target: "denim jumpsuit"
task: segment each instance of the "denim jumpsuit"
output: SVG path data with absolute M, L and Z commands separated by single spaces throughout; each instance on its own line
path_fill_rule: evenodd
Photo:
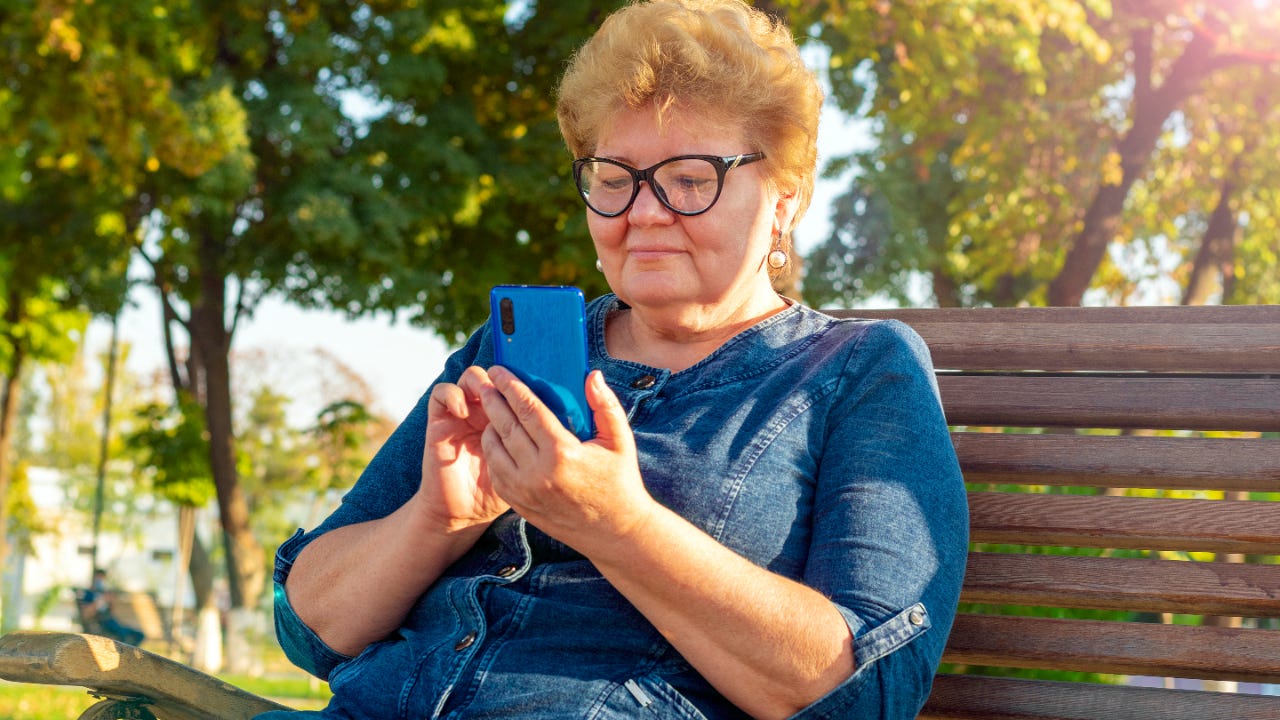
M 925 344 L 901 322 L 838 320 L 797 304 L 739 334 L 699 363 L 679 373 L 610 358 L 603 343 L 606 316 L 625 306 L 610 294 L 588 304 L 589 355 L 628 411 L 648 492 L 721 543 L 773 572 L 803 582 L 830 598 L 855 637 L 856 671 L 795 718 L 914 719 L 926 696 L 953 620 L 968 546 L 966 499 Z M 509 511 L 417 601 L 398 632 L 351 658 L 328 648 L 292 611 L 284 586 L 293 562 L 310 540 L 333 528 L 385 516 L 410 498 L 420 481 L 428 392 L 381 449 L 333 515 L 311 533 L 300 531 L 279 547 L 274 572 L 277 635 L 291 661 L 329 682 L 335 695 L 324 712 L 266 712 L 258 720 L 474 718 L 742 718 L 745 714 L 723 698 L 585 558 Z M 488 328 L 479 330 L 449 359 L 439 381 L 455 381 L 467 366 L 493 364 Z

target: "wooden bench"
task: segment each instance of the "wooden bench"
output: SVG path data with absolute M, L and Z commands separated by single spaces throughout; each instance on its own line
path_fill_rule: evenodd
M 965 581 L 962 607 L 930 700 L 920 717 L 927 720 L 1118 720 L 1274 720 L 1280 717 L 1280 696 L 1165 687 L 1171 677 L 1225 683 L 1280 683 L 1280 505 L 1280 306 L 1244 307 L 840 311 L 837 316 L 896 317 L 912 325 L 930 344 L 958 455 L 970 486 L 973 551 Z M 151 698 L 151 711 L 162 720 L 244 719 L 273 706 L 183 666 L 84 636 L 19 632 L 0 638 L 0 677 L 18 681 L 82 685 L 116 696 Z M 981 675 L 1006 669 L 1088 673 L 1084 680 L 1011 678 Z M 1131 677 L 1155 678 L 1139 688 Z
M 1280 683 L 1280 564 L 1280 367 L 1280 306 L 1262 307 L 1064 308 L 858 312 L 838 314 L 898 318 L 913 326 L 930 345 L 954 441 L 970 490 L 972 551 L 962 594 L 962 608 L 944 657 L 951 671 L 940 674 L 922 718 L 956 720 L 963 718 L 1221 720 L 1280 719 L 1280 697 L 1164 688 L 1164 677 L 1250 683 Z M 978 666 L 1161 677 L 1156 688 L 1077 682 L 996 678 L 954 674 Z M 1075 554 L 1046 554 L 1046 548 L 1071 548 Z

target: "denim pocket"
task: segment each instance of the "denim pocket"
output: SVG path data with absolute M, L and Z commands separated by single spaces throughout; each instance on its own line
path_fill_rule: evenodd
M 594 720 L 632 720 L 637 717 L 673 718 L 679 720 L 707 720 L 706 716 L 692 703 L 660 676 L 655 674 L 647 674 L 614 685 L 604 696 L 596 711 L 587 716 Z

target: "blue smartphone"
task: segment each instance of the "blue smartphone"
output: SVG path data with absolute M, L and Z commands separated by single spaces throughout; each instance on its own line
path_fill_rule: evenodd
M 496 363 L 512 371 L 552 410 L 565 426 L 581 440 L 589 440 L 595 433 L 584 387 L 588 369 L 584 297 L 580 289 L 569 286 L 502 285 L 493 288 L 490 295 L 491 311 L 490 322 Z

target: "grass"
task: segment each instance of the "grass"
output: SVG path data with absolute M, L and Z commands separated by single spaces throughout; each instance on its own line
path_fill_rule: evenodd
M 308 676 L 270 677 L 248 677 L 224 675 L 220 678 L 236 687 L 251 693 L 269 698 L 294 709 L 305 710 L 320 709 L 327 703 L 331 693 L 327 684 Z
M 49 720 L 53 718 L 76 718 L 95 701 L 84 689 L 59 686 L 46 686 L 8 683 L 0 683 L 0 720 Z
M 76 718 L 96 701 L 84 688 L 12 683 L 0 681 L 0 720 L 49 720 L 53 718 Z M 223 676 L 227 682 L 249 692 L 271 698 L 293 709 L 310 710 L 322 708 L 326 704 L 330 694 L 326 684 L 303 677 L 271 678 L 252 678 L 233 676 Z

